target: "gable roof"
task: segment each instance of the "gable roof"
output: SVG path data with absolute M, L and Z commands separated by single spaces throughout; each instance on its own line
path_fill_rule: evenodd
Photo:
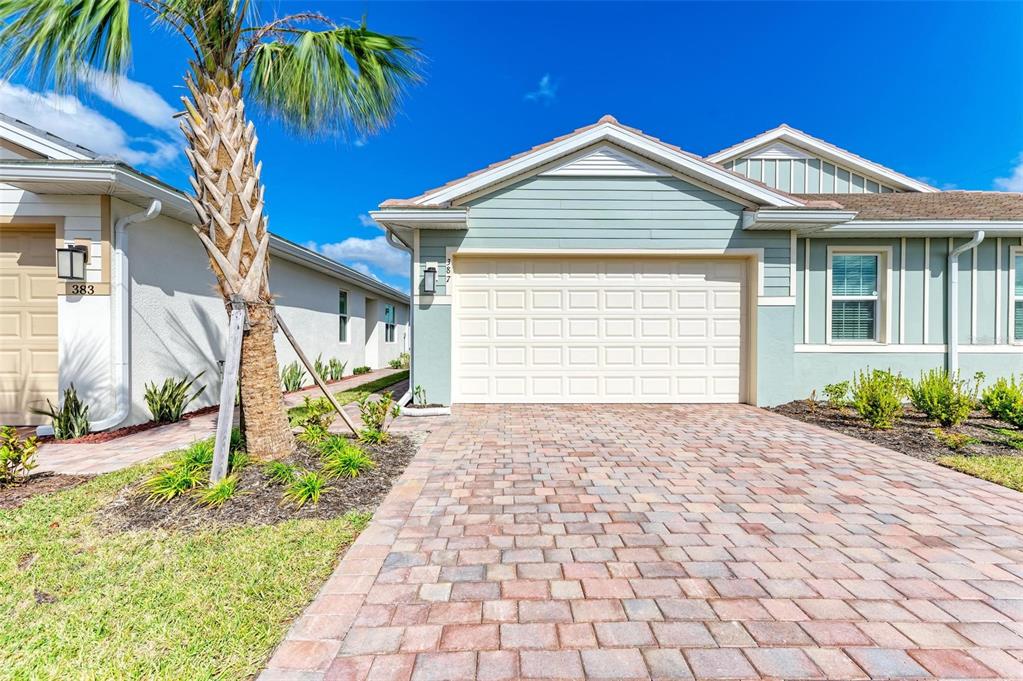
M 945 191 L 933 193 L 900 193 L 824 194 L 800 195 L 805 199 L 812 199 L 811 208 L 832 207 L 856 211 L 856 220 L 885 221 L 930 220 L 1013 221 L 1023 221 L 1023 193 L 976 191 Z M 831 206 L 826 206 L 824 202 L 830 202 Z
M 441 186 L 409 199 L 391 199 L 382 203 L 380 207 L 448 207 L 467 196 L 486 191 L 512 179 L 528 176 L 551 163 L 577 152 L 604 144 L 620 148 L 693 179 L 713 189 L 739 197 L 755 204 L 779 207 L 793 207 L 803 205 L 803 200 L 749 179 L 634 128 L 622 125 L 612 116 L 606 115 L 596 122 Z
M 776 127 L 706 157 L 708 161 L 721 164 L 744 156 L 749 153 L 776 142 L 784 142 L 814 153 L 829 161 L 833 161 L 866 175 L 870 175 L 886 184 L 905 191 L 924 192 L 935 192 L 939 190 L 927 184 L 869 160 L 785 124 Z
M 98 154 L 86 148 L 6 114 L 0 112 L 0 137 L 9 141 L 23 148 L 47 158 L 62 160 L 82 160 L 99 158 Z

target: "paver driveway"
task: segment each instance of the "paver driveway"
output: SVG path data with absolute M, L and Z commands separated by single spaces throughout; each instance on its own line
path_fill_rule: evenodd
M 871 445 L 746 406 L 533 406 L 456 408 L 453 417 L 428 422 L 432 432 L 412 466 L 272 660 L 265 679 L 337 679 L 698 678 L 1023 678 L 1023 495 Z M 405 419 L 402 427 L 425 427 L 424 420 Z

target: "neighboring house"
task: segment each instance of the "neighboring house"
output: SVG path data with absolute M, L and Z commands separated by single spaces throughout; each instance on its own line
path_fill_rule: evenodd
M 38 424 L 46 420 L 31 412 L 72 384 L 88 403 L 96 430 L 141 422 L 151 418 L 144 400 L 145 383 L 205 372 L 199 383 L 207 387 L 191 409 L 217 402 L 228 319 L 203 247 L 191 228 L 195 216 L 186 196 L 177 190 L 116 161 L 100 159 L 90 151 L 8 117 L 0 116 L 0 424 Z M 336 357 L 348 363 L 346 373 L 359 366 L 383 367 L 407 348 L 408 296 L 310 250 L 275 236 L 271 242 L 270 282 L 280 312 L 310 359 Z M 83 280 L 58 280 L 56 268 L 56 248 L 83 246 L 88 255 Z M 278 359 L 283 366 L 297 357 L 281 333 L 277 335 Z M 155 199 L 161 203 L 159 215 L 147 220 L 143 215 Z
M 388 200 L 372 216 L 414 254 L 413 379 L 435 402 L 744 402 L 765 406 L 803 397 L 866 367 L 891 368 L 913 378 L 929 367 L 960 366 L 965 377 L 982 370 L 989 378 L 1023 369 L 1023 194 L 941 191 L 784 125 L 703 159 L 606 117 L 596 123 L 409 200 Z M 950 283 L 950 263 L 963 271 L 956 284 Z

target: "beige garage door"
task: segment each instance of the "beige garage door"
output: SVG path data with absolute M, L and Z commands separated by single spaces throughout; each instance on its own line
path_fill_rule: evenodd
M 637 402 L 660 403 L 699 402 L 737 402 L 745 399 L 743 347 L 745 261 L 722 259 L 617 258 L 494 258 L 458 256 L 454 270 L 454 400 L 458 402 Z
M 31 408 L 44 406 L 47 398 L 55 401 L 58 383 L 57 362 L 57 310 L 55 256 L 55 236 L 53 228 L 4 228 L 0 229 L 0 423 L 21 425 L 43 423 L 45 418 L 31 413 Z

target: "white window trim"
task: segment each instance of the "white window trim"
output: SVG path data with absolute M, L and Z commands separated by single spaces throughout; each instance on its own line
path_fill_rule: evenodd
M 340 319 L 343 318 L 346 320 L 345 329 L 345 339 L 343 340 L 338 339 L 337 343 L 344 345 L 350 345 L 352 333 L 351 332 L 351 307 L 352 299 L 351 292 L 345 289 L 338 289 L 340 299 L 340 293 L 345 293 L 346 303 L 346 309 L 345 314 L 337 313 L 339 321 L 339 336 L 340 334 Z
M 826 295 L 826 345 L 889 345 L 891 336 L 891 301 L 890 296 L 892 288 L 892 247 L 888 245 L 854 245 L 844 246 L 828 245 L 827 250 Z M 843 341 L 832 339 L 832 272 L 834 255 L 870 255 L 878 257 L 878 270 L 879 288 L 876 300 L 877 308 L 875 331 L 875 338 L 873 342 L 859 339 Z M 844 297 L 839 300 L 869 299 L 862 297 Z
M 397 324 L 390 324 L 384 323 L 385 328 L 384 339 L 385 344 L 393 344 L 397 342 L 397 336 L 396 332 Z M 391 340 L 387 340 L 388 331 L 390 331 Z
M 1023 245 L 1009 247 L 1009 254 L 1008 279 L 1008 299 L 1009 303 L 1008 308 L 1008 319 L 1007 340 L 1010 345 L 1023 345 L 1023 339 L 1017 339 L 1015 336 L 1015 308 L 1018 301 L 1023 300 L 1023 296 L 1018 295 L 1015 290 L 1016 264 L 1017 258 L 1023 257 Z

